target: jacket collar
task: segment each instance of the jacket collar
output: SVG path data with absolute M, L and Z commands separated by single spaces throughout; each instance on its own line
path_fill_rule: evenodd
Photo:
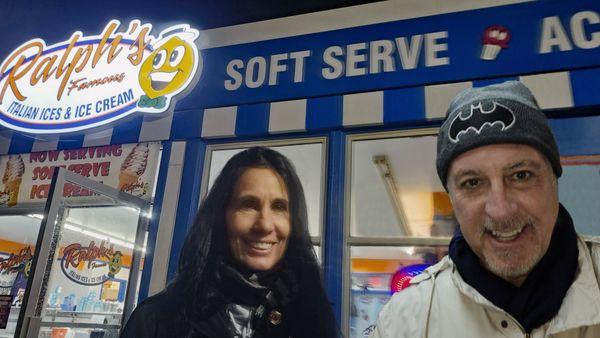
M 547 333 L 552 334 L 584 326 L 595 325 L 600 325 L 600 289 L 599 282 L 595 276 L 593 263 L 589 249 L 581 237 L 578 237 L 578 248 L 579 250 L 578 261 L 579 268 L 574 281 L 569 289 L 557 314 L 551 321 L 547 323 Z M 460 292 L 482 306 L 502 312 L 505 312 L 493 304 L 479 293 L 477 290 L 463 280 L 451 259 L 447 256 L 437 264 L 427 269 L 429 276 L 434 275 L 438 272 L 446 268 L 451 268 L 451 277 L 454 283 Z
M 219 283 L 219 288 L 223 296 L 226 297 L 228 302 L 232 302 L 243 305 L 257 306 L 262 303 L 265 299 L 270 289 L 259 284 L 257 275 L 253 274 L 248 277 L 244 276 L 235 268 L 226 264 L 222 263 L 219 269 L 217 279 Z
M 557 315 L 549 322 L 548 333 L 551 334 L 583 326 L 596 325 L 600 325 L 600 286 L 594 272 L 594 263 L 591 257 L 589 249 L 582 238 L 578 238 L 579 258 L 578 256 L 579 268 L 575 281 L 569 289 L 565 297 Z M 600 262 L 595 263 L 600 265 Z

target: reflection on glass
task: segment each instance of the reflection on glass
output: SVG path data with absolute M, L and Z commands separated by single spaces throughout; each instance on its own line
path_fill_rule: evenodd
M 351 267 L 350 338 L 359 338 L 368 337 L 376 322 L 379 312 L 391 297 L 393 286 L 397 285 L 398 279 L 393 277 L 403 277 L 403 281 L 407 282 L 410 278 L 406 272 L 424 268 L 425 266 L 437 263 L 447 252 L 447 246 L 400 246 L 396 247 L 351 247 Z
M 45 293 L 40 336 L 53 337 L 58 336 L 117 336 L 120 329 L 133 258 L 134 250 L 145 251 L 144 247 L 136 247 L 135 240 L 140 210 L 121 204 L 117 201 L 95 193 L 88 197 L 72 197 L 60 201 L 61 205 L 54 234 L 56 242 L 50 273 L 45 285 Z
M 24 215 L 12 216 L 6 215 L 0 217 L 0 302 L 9 307 L 9 314 L 5 328 L 2 322 L 0 328 L 0 337 L 11 337 L 14 335 L 19 314 L 22 303 L 27 281 L 31 270 L 31 261 L 35 252 L 35 247 L 42 216 L 40 215 Z
M 313 245 L 313 248 L 315 252 L 317 259 L 318 263 L 321 264 L 322 264 L 321 253 L 321 248 L 322 247 Z
M 352 141 L 352 161 L 350 194 L 351 226 L 351 236 L 384 237 L 403 237 L 407 236 L 428 237 L 451 237 L 457 227 L 451 204 L 447 194 L 438 179 L 435 167 L 436 143 L 436 136 L 422 136 L 358 141 Z
M 569 212 L 578 233 L 595 236 L 600 236 L 600 212 L 598 209 L 598 200 L 600 200 L 600 155 L 594 155 L 561 157 L 561 164 L 564 172 L 559 180 L 559 199 Z
M 320 236 L 323 205 L 322 197 L 323 193 L 322 189 L 324 176 L 321 163 L 322 161 L 323 143 L 311 143 L 309 144 L 303 144 L 268 147 L 279 152 L 288 158 L 295 168 L 304 190 L 307 206 L 309 231 L 310 235 L 316 237 Z M 227 161 L 236 154 L 248 147 L 242 147 L 237 149 L 215 150 L 211 153 L 211 162 L 210 164 L 208 185 L 209 189 Z

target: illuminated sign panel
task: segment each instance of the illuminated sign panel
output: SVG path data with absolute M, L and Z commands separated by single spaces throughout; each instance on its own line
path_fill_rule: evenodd
M 161 113 L 173 108 L 175 98 L 197 80 L 202 70 L 202 59 L 195 42 L 199 35 L 198 31 L 185 24 L 168 27 L 157 36 L 151 35 L 152 25 L 135 20 L 131 21 L 127 27 L 122 27 L 119 21 L 113 20 L 108 23 L 100 34 L 95 36 L 85 36 L 80 32 L 75 32 L 68 40 L 47 46 L 44 40 L 34 39 L 26 42 L 9 54 L 0 67 L 0 123 L 8 128 L 31 133 L 53 133 L 77 131 L 106 124 L 136 112 Z

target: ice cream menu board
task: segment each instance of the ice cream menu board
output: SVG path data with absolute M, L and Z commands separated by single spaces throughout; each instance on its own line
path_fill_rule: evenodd
M 14 154 L 0 157 L 0 207 L 10 207 L 21 203 L 43 202 L 48 196 L 52 177 L 56 167 L 63 167 L 68 170 L 139 197 L 150 199 L 154 186 L 160 142 L 103 146 L 66 150 L 43 151 L 26 154 Z M 87 196 L 94 193 L 74 185 L 65 186 L 65 197 L 76 196 Z

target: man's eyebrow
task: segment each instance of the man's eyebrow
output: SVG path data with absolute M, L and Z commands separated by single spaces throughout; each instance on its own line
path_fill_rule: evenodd
M 456 182 L 465 176 L 478 175 L 479 173 L 479 171 L 471 169 L 461 169 L 454 175 L 453 180 L 455 182 Z
M 505 168 L 506 171 L 509 171 L 525 167 L 533 167 L 534 169 L 538 169 L 542 167 L 542 166 L 539 162 L 525 159 L 514 163 L 510 165 Z

